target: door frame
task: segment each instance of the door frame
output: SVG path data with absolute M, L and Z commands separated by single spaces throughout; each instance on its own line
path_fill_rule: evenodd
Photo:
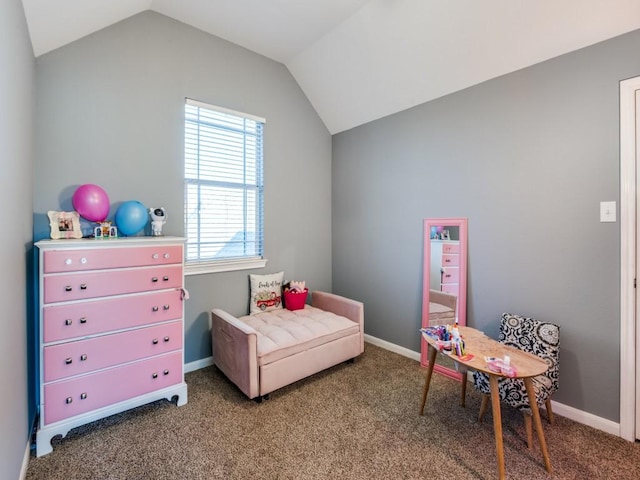
M 636 277 L 636 248 L 638 233 L 636 222 L 637 212 L 637 185 L 636 172 L 638 168 L 636 154 L 636 91 L 640 89 L 640 77 L 620 81 L 620 200 L 621 280 L 620 315 L 620 437 L 630 441 L 635 441 L 640 432 L 636 432 L 636 415 L 640 415 L 636 410 L 636 391 L 637 387 L 636 354 L 637 345 L 636 332 L 636 289 L 634 285 Z

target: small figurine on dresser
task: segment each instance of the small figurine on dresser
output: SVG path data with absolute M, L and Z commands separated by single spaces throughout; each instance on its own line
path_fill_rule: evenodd
M 162 236 L 162 228 L 166 221 L 166 215 L 164 206 L 159 208 L 149 208 L 149 213 L 151 218 L 152 236 Z

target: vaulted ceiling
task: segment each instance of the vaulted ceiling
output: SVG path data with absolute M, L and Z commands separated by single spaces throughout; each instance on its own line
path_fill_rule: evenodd
M 313 105 L 331 133 L 337 133 L 490 79 L 633 30 L 640 28 L 640 0 L 54 0 L 22 0 L 35 56 L 39 56 L 145 10 L 153 10 L 256 52 L 286 65 Z

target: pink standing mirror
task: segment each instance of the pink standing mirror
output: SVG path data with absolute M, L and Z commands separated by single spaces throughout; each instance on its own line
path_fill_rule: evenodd
M 422 327 L 444 324 L 451 324 L 456 321 L 461 325 L 466 325 L 467 263 L 467 218 L 431 218 L 424 219 L 423 282 Z M 463 375 L 450 368 L 436 363 L 433 369 L 452 378 L 461 379 Z M 421 366 L 428 366 L 427 354 L 428 346 L 423 338 L 421 344 Z

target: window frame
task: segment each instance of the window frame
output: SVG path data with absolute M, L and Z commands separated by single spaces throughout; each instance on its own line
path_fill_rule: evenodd
M 183 154 L 183 183 L 185 202 L 183 208 L 183 225 L 185 232 L 184 271 L 186 275 L 194 275 L 252 269 L 265 267 L 268 261 L 264 255 L 264 181 L 261 182 L 262 196 L 262 256 L 231 257 L 218 260 L 187 260 L 188 232 L 186 228 L 187 204 L 186 199 L 188 182 L 186 171 L 186 149 L 187 145 L 186 132 L 187 125 L 186 110 L 187 106 L 192 106 L 220 113 L 227 114 L 261 123 L 265 126 L 266 120 L 260 117 L 209 104 L 188 98 L 185 98 L 183 110 L 184 115 L 183 124 L 183 139 L 184 143 Z M 263 180 L 264 164 L 259 175 Z M 262 138 L 262 150 L 264 147 L 264 132 Z M 264 154 L 261 159 L 264 160 Z

